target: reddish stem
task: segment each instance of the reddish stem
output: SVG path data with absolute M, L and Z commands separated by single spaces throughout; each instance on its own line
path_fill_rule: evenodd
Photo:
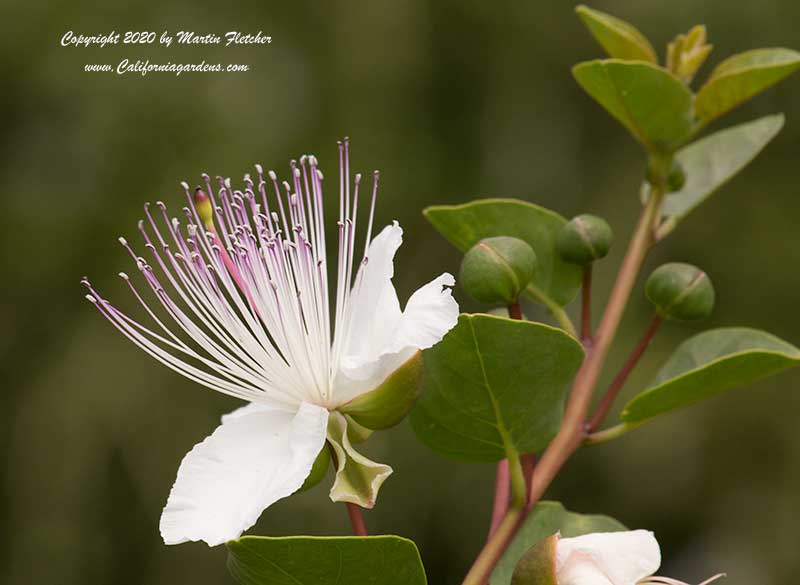
M 353 528 L 353 534 L 356 536 L 368 536 L 368 534 L 362 514 L 361 507 L 355 504 L 346 501 L 346 505 L 350 521 Z
M 517 320 L 522 320 L 522 315 L 521 308 L 519 302 L 509 305 L 508 310 L 510 318 Z
M 509 463 L 507 459 L 503 459 L 497 465 L 495 492 L 493 509 L 488 537 L 490 538 L 495 532 L 508 511 L 510 499 L 510 480 Z
M 592 269 L 592 265 L 588 264 L 584 269 L 583 275 L 582 296 L 581 327 L 581 340 L 586 346 L 590 343 L 592 335 L 591 308 Z
M 529 493 L 532 478 L 535 467 L 536 459 L 535 454 L 526 454 L 521 457 L 521 463 L 526 485 L 527 491 Z M 527 507 L 529 500 L 526 492 L 526 512 L 530 511 Z
M 621 369 L 617 374 L 606 391 L 591 419 L 586 426 L 586 432 L 591 433 L 599 427 L 610 409 L 629 376 L 635 367 L 654 337 L 663 321 L 660 316 L 655 315 L 642 337 Z

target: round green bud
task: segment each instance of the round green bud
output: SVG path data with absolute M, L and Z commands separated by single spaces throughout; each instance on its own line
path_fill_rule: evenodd
M 686 183 L 686 175 L 683 166 L 678 161 L 674 161 L 670 171 L 666 179 L 666 187 L 668 192 L 680 191 Z
M 557 251 L 564 261 L 580 265 L 586 265 L 603 258 L 608 254 L 613 240 L 613 233 L 608 223 L 602 218 L 588 214 L 584 214 L 576 217 L 563 226 L 557 240 Z
M 657 268 L 648 279 L 645 286 L 645 293 L 647 297 L 654 305 L 658 314 L 665 318 L 686 321 L 703 319 L 711 313 L 714 304 L 715 294 L 713 286 L 707 275 L 701 270 L 693 265 L 682 263 L 668 263 Z
M 501 303 L 507 305 L 516 303 L 521 293 L 533 278 L 537 263 L 536 255 L 531 246 L 522 240 L 511 237 L 502 236 L 483 239 L 476 244 L 465 254 L 460 267 L 460 282 L 465 291 L 476 300 L 489 304 Z

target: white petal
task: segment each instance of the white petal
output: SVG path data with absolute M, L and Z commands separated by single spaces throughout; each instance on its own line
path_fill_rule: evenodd
M 232 421 L 237 418 L 251 414 L 260 412 L 275 411 L 274 407 L 267 406 L 259 403 L 252 402 L 233 411 L 222 416 L 221 419 L 222 425 Z
M 256 522 L 264 509 L 279 499 L 289 496 L 302 485 L 325 442 L 328 414 L 326 409 L 303 402 L 296 413 L 274 410 L 261 406 L 247 406 L 223 417 L 223 424 L 184 457 L 161 518 L 160 530 L 166 544 L 203 540 L 212 547 L 237 537 Z
M 374 388 L 418 350 L 433 347 L 457 322 L 459 308 L 448 287 L 455 284 L 454 277 L 446 272 L 419 289 L 412 295 L 402 313 L 391 281 L 393 256 L 401 242 L 402 230 L 396 222 L 383 230 L 370 247 L 369 262 L 364 269 L 364 278 L 354 299 L 355 316 L 346 349 L 334 387 L 336 402 L 340 404 Z M 373 245 L 377 251 L 373 257 Z
M 387 352 L 398 352 L 407 348 L 419 350 L 431 347 L 440 341 L 448 331 L 456 325 L 458 319 L 459 307 L 452 295 L 451 287 L 455 285 L 455 279 L 450 273 L 444 273 L 415 292 L 408 301 L 397 328 L 392 337 L 392 342 Z
M 661 559 L 659 546 L 652 532 L 644 530 L 589 534 L 573 538 L 563 538 L 559 540 L 556 553 L 556 578 L 558 585 L 633 585 L 641 579 L 654 574 L 660 565 Z
M 345 347 L 347 356 L 373 356 L 376 344 L 383 346 L 389 342 L 391 333 L 401 316 L 400 304 L 391 280 L 394 274 L 393 260 L 396 252 L 402 243 L 403 230 L 395 220 L 392 225 L 386 226 L 371 242 L 367 254 L 368 262 L 360 268 L 355 281 L 354 293 L 350 302 L 353 312 Z

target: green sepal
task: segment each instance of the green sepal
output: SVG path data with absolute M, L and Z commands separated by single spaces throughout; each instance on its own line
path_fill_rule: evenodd
M 311 471 L 301 487 L 297 491 L 297 493 L 306 491 L 318 485 L 324 478 L 330 466 L 330 453 L 326 445 L 324 446 L 313 463 Z
M 556 547 L 560 538 L 559 534 L 553 534 L 540 541 L 526 552 L 516 565 L 511 580 L 511 585 L 557 585 L 555 565 L 556 565 Z
M 348 437 L 352 445 L 353 444 L 359 444 L 365 442 L 374 432 L 373 430 L 363 426 L 358 423 L 349 416 L 345 415 L 348 425 Z
M 610 57 L 628 60 L 639 60 L 657 64 L 657 59 L 654 49 L 646 37 L 631 24 L 611 15 L 590 8 L 584 5 L 578 5 L 575 10 L 578 15 L 594 37 Z
M 414 405 L 422 390 L 423 366 L 422 352 L 418 351 L 390 375 L 376 388 L 355 398 L 337 409 L 347 415 L 358 424 L 372 430 L 385 429 L 393 426 L 402 421 Z
M 348 422 L 344 415 L 334 410 L 329 416 L 327 439 L 329 444 L 334 451 L 337 465 L 335 480 L 330 492 L 330 499 L 335 502 L 347 502 L 359 505 L 364 508 L 372 508 L 375 504 L 380 487 L 393 471 L 390 466 L 372 461 L 354 449 L 348 435 Z

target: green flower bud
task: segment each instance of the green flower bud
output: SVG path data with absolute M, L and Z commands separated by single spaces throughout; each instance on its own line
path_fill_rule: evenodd
M 483 239 L 472 247 L 465 255 L 462 261 L 460 271 L 460 282 L 465 291 L 476 300 L 489 304 L 501 303 L 507 305 L 517 302 L 519 296 L 532 279 L 536 269 L 537 261 L 536 255 L 530 245 L 517 238 L 501 236 Z
M 312 466 L 311 472 L 304 482 L 302 486 L 298 489 L 298 493 L 306 491 L 314 487 L 322 481 L 326 474 L 329 468 L 331 459 L 330 453 L 326 444 L 319 453 Z
M 682 263 L 668 263 L 657 268 L 648 279 L 645 286 L 645 293 L 648 299 L 654 304 L 659 315 L 665 318 L 686 321 L 703 319 L 709 315 L 713 308 L 715 295 L 713 286 L 710 280 L 703 271 L 693 265 Z
M 559 535 L 555 534 L 540 541 L 526 552 L 518 562 L 514 570 L 511 581 L 511 585 L 557 585 L 555 565 L 556 561 L 556 551 Z
M 603 258 L 608 254 L 613 240 L 613 233 L 608 223 L 602 218 L 588 214 L 583 214 L 572 219 L 562 228 L 557 240 L 557 251 L 564 261 L 580 265 L 586 265 Z
M 360 438 L 364 430 L 375 430 L 389 428 L 400 422 L 408 413 L 414 405 L 421 392 L 422 384 L 423 364 L 422 353 L 418 351 L 402 365 L 385 379 L 378 387 L 362 395 L 339 407 L 339 411 L 358 424 L 358 434 L 353 436 L 355 443 L 365 439 Z
M 673 192 L 681 190 L 685 184 L 686 180 L 685 172 L 682 165 L 678 161 L 674 161 L 666 180 L 666 187 L 668 192 Z

